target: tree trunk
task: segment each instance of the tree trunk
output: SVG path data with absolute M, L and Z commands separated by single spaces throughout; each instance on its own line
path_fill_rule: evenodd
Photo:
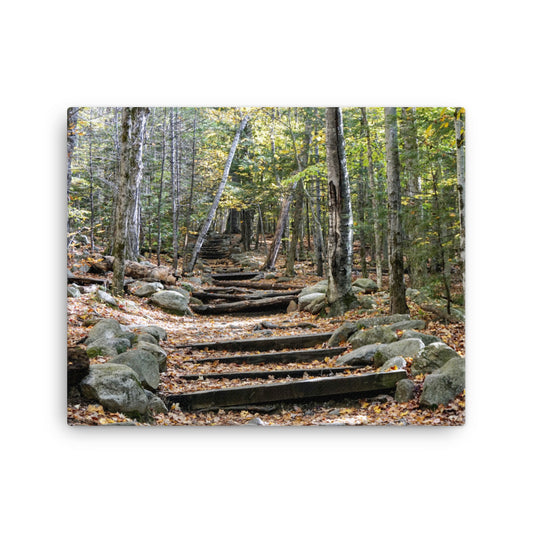
M 275 269 L 275 265 L 281 244 L 282 239 L 289 215 L 289 211 L 293 196 L 297 183 L 293 183 L 283 200 L 272 243 L 267 255 L 265 262 L 261 268 L 262 271 Z
M 79 107 L 70 107 L 67 112 L 67 208 L 70 204 L 70 190 L 72 178 L 72 174 L 71 165 L 73 152 L 77 142 L 76 130 L 78 118 Z M 67 215 L 67 247 L 70 242 L 70 216 Z
M 161 166 L 160 180 L 158 197 L 157 220 L 157 265 L 160 266 L 161 242 L 161 218 L 162 200 L 163 190 L 164 174 L 164 170 L 166 155 L 166 108 L 164 108 L 163 127 L 162 135 Z
M 361 269 L 361 274 L 363 278 L 368 278 L 368 272 L 366 258 L 366 243 L 365 220 L 366 194 L 367 185 L 366 184 L 366 176 L 363 167 L 363 148 L 361 147 L 358 166 L 359 168 L 359 179 L 357 183 L 357 206 L 358 224 L 359 246 Z
M 180 192 L 181 187 L 180 178 L 180 169 L 181 171 L 180 158 L 181 153 L 180 144 L 180 137 L 176 122 L 179 120 L 177 114 L 174 110 L 171 114 L 171 144 L 170 161 L 172 189 L 172 201 L 173 247 L 173 256 L 172 267 L 174 272 L 177 272 L 178 259 L 179 237 Z
M 345 154 L 342 112 L 339 107 L 326 108 L 326 148 L 327 154 L 329 219 L 328 232 L 328 281 L 327 298 L 330 305 L 330 316 L 336 316 L 342 314 L 351 307 L 355 299 L 351 284 L 353 244 L 353 224 L 350 187 Z
M 464 108 L 456 108 L 454 117 L 457 155 L 457 182 L 458 198 L 460 218 L 460 264 L 463 280 L 463 291 L 465 284 L 465 112 Z
M 205 222 L 196 241 L 191 257 L 190 262 L 188 263 L 186 272 L 192 272 L 198 256 L 206 236 L 212 223 L 228 178 L 230 169 L 241 134 L 249 120 L 249 115 L 246 115 L 242 120 L 237 130 L 231 147 L 229 153 L 224 170 L 221 182 Z
M 195 174 L 196 142 L 197 112 L 197 109 L 195 109 L 193 128 L 192 152 L 191 173 L 190 188 L 186 221 L 186 230 L 184 242 L 184 251 L 186 251 L 188 245 L 190 229 L 190 220 L 192 208 L 194 189 Z
M 368 170 L 369 181 L 371 192 L 371 199 L 373 218 L 374 242 L 376 273 L 378 289 L 381 289 L 382 285 L 382 268 L 383 256 L 382 252 L 383 244 L 381 240 L 381 233 L 379 225 L 379 209 L 377 195 L 377 186 L 375 178 L 373 160 L 373 155 L 369 128 L 366 114 L 366 110 L 363 106 L 361 109 L 363 129 L 365 130 L 367 146 Z
M 115 239 L 113 253 L 114 258 L 113 269 L 112 291 L 116 296 L 124 293 L 124 279 L 126 242 L 128 238 L 128 225 L 132 219 L 130 212 L 136 208 L 135 200 L 137 196 L 143 170 L 142 155 L 146 121 L 146 117 L 149 112 L 148 108 L 127 108 L 123 109 L 121 140 L 119 185 L 119 192 L 117 196 L 116 216 L 115 221 L 116 226 L 114 231 Z
M 400 220 L 401 193 L 399 168 L 396 107 L 385 107 L 385 125 L 387 172 L 388 215 L 389 271 L 390 307 L 391 314 L 409 313 L 405 295 L 404 272 L 401 225 Z
M 423 286 L 426 272 L 426 256 L 415 244 L 415 239 L 421 226 L 421 202 L 417 197 L 420 193 L 420 179 L 416 124 L 414 108 L 402 108 L 401 134 L 404 145 L 404 166 L 407 177 L 407 213 L 404 222 L 407 244 L 405 250 L 411 286 L 416 287 Z

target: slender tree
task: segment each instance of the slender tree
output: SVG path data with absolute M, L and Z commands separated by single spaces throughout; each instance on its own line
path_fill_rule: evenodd
M 178 120 L 178 115 L 175 111 L 171 111 L 170 125 L 171 129 L 171 147 L 170 156 L 171 178 L 172 206 L 172 226 L 173 260 L 172 267 L 175 272 L 177 270 L 178 260 L 179 236 L 180 195 L 181 185 L 180 175 L 181 167 L 180 163 L 181 149 L 180 144 L 181 138 L 177 124 Z
M 128 226 L 133 218 L 129 213 L 137 208 L 136 201 L 141 180 L 143 167 L 142 159 L 143 145 L 145 132 L 146 118 L 149 112 L 148 108 L 135 107 L 131 108 L 125 107 L 123 111 L 120 144 L 120 167 L 116 210 L 113 253 L 114 258 L 113 269 L 112 292 L 116 295 L 121 295 L 124 291 L 125 254 L 129 231 Z
M 189 262 L 186 269 L 186 272 L 192 272 L 199 253 L 212 223 L 229 176 L 230 169 L 241 134 L 249 120 L 250 116 L 247 113 L 241 121 L 236 133 L 231 147 L 228 156 L 223 173 L 222 179 L 206 219 L 197 239 Z
M 397 123 L 397 112 L 395 107 L 385 107 L 385 125 L 387 173 L 388 217 L 389 271 L 390 309 L 392 314 L 409 312 L 405 295 L 404 270 L 403 258 L 402 235 L 400 220 L 401 192 L 400 182 L 399 165 Z
M 460 221 L 460 266 L 463 278 L 463 287 L 465 282 L 465 112 L 464 108 L 455 108 L 454 120 L 456 144 L 457 186 Z
M 70 193 L 72 178 L 72 171 L 71 167 L 72 161 L 72 157 L 76 144 L 77 137 L 76 133 L 76 129 L 78 118 L 79 107 L 72 107 L 67 110 L 67 206 L 70 205 Z M 69 245 L 70 239 L 70 230 L 71 222 L 70 217 L 67 213 L 67 246 Z
M 379 208 L 377 195 L 378 193 L 374 171 L 373 154 L 369 128 L 366 113 L 366 109 L 362 106 L 361 111 L 362 126 L 365 133 L 367 149 L 368 169 L 369 182 L 371 193 L 371 199 L 373 218 L 373 225 L 376 271 L 377 285 L 381 290 L 383 277 L 382 273 L 383 253 L 383 246 L 378 214 Z
M 328 179 L 328 205 L 329 209 L 328 242 L 328 281 L 327 298 L 330 305 L 330 315 L 334 316 L 342 314 L 351 307 L 356 299 L 352 290 L 353 221 L 350 187 L 346 161 L 342 114 L 341 108 L 326 108 L 326 140 Z

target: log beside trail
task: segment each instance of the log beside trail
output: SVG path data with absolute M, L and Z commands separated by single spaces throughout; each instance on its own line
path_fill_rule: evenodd
M 284 308 L 292 301 L 296 299 L 296 296 L 292 295 L 283 295 L 281 296 L 252 300 L 244 300 L 233 302 L 216 304 L 190 305 L 191 310 L 199 314 L 219 314 L 239 312 L 268 310 L 280 308 Z
M 282 336 L 274 337 L 266 337 L 247 339 L 230 339 L 214 342 L 181 344 L 173 347 L 175 349 L 188 348 L 192 350 L 200 350 L 231 351 L 235 352 L 242 351 L 257 351 L 280 350 L 288 348 L 309 348 L 327 342 L 331 336 L 332 332 L 318 333 L 303 335 Z
M 271 352 L 256 354 L 251 354 L 235 356 L 226 356 L 203 358 L 187 359 L 182 362 L 191 362 L 199 364 L 204 363 L 209 363 L 217 361 L 224 364 L 231 363 L 243 364 L 280 363 L 287 363 L 302 362 L 318 360 L 322 360 L 328 357 L 335 357 L 347 350 L 344 346 L 339 348 L 331 348 L 277 352 Z
M 384 392 L 393 389 L 398 381 L 407 377 L 407 373 L 403 369 L 389 372 L 379 372 L 348 376 L 339 376 L 299 380 L 282 383 L 233 387 L 227 388 L 178 394 L 167 394 L 163 397 L 168 406 L 177 402 L 182 410 L 191 410 L 209 408 L 217 409 L 235 405 L 264 403 L 330 397 L 355 394 Z

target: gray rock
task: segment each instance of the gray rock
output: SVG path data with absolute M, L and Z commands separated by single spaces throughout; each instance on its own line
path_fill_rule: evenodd
M 353 334 L 359 329 L 356 322 L 345 321 L 340 327 L 335 330 L 328 341 L 328 345 L 331 347 L 335 347 L 346 341 Z
M 454 357 L 433 373 L 427 376 L 424 382 L 423 389 L 420 399 L 420 406 L 425 407 L 434 408 L 441 404 L 444 405 L 448 403 L 458 395 L 462 393 L 465 388 L 465 360 L 461 357 Z
M 116 338 L 99 338 L 87 345 L 86 353 L 91 358 L 103 356 L 113 357 L 126 351 L 131 348 L 131 344 L 127 338 L 121 337 Z
M 406 297 L 413 299 L 417 298 L 420 294 L 420 291 L 416 289 L 411 288 L 407 288 L 406 291 Z
M 114 319 L 108 318 L 110 319 L 103 319 L 97 322 L 94 327 L 90 331 L 86 342 L 86 346 L 92 343 L 97 339 L 104 338 L 113 338 L 120 337 L 122 333 L 121 327 L 118 321 Z
M 411 368 L 411 372 L 413 376 L 421 374 L 429 374 L 442 367 L 449 359 L 461 357 L 451 348 L 442 342 L 436 342 L 425 347 L 420 354 L 414 357 Z
M 148 400 L 148 410 L 153 414 L 163 414 L 168 413 L 168 409 L 162 399 L 155 394 L 148 390 L 145 390 Z
M 126 365 L 133 369 L 137 374 L 142 385 L 150 390 L 156 390 L 159 385 L 159 366 L 157 361 L 152 353 L 141 349 L 133 349 L 118 355 L 109 361 L 111 363 Z
M 414 357 L 420 353 L 424 348 L 423 342 L 419 339 L 403 339 L 398 341 L 383 345 L 378 348 L 374 356 L 374 366 L 379 367 L 385 364 L 385 362 L 394 357 L 400 356 L 405 357 Z
M 426 346 L 432 343 L 437 342 L 441 342 L 441 339 L 435 336 L 422 333 L 412 330 L 405 330 L 402 336 L 402 339 L 417 338 L 421 340 Z
M 372 280 L 368 278 L 359 278 L 352 284 L 356 287 L 362 288 L 366 292 L 374 292 L 378 290 L 378 288 L 377 283 Z
M 393 315 L 381 315 L 379 316 L 361 319 L 355 322 L 357 329 L 362 329 L 376 326 L 381 325 L 388 325 L 400 322 L 405 320 L 409 320 L 410 316 L 407 314 L 395 314 Z
M 80 390 L 84 397 L 90 400 L 96 400 L 108 410 L 134 415 L 145 415 L 148 405 L 148 399 L 135 371 L 126 365 L 107 363 L 103 364 L 91 365 L 89 373 L 80 383 Z
M 374 355 L 379 346 L 383 346 L 380 344 L 369 344 L 356 349 L 338 358 L 335 364 L 337 366 L 365 366 L 373 364 Z
M 154 325 L 148 325 L 144 326 L 134 326 L 132 331 L 139 333 L 147 333 L 151 335 L 160 341 L 167 339 L 167 335 L 166 330 L 161 327 Z
M 250 420 L 245 424 L 250 425 L 266 426 L 265 425 L 265 423 L 259 418 L 257 417 Z
M 158 345 L 158 339 L 151 335 L 152 334 L 145 333 L 141 333 L 136 335 L 135 334 L 134 343 L 144 342 L 145 343 L 149 343 L 153 344 Z
M 67 297 L 71 297 L 76 298 L 81 296 L 81 292 L 79 288 L 75 285 L 73 284 L 67 286 Z
M 396 333 L 386 326 L 377 326 L 361 331 L 354 334 L 348 339 L 351 346 L 355 349 L 365 345 L 378 343 L 387 344 L 398 340 Z
M 303 296 L 298 296 L 298 309 L 301 311 L 306 311 L 321 305 L 323 303 L 325 307 L 326 297 L 324 293 L 313 292 L 315 293 L 309 293 Z
M 141 297 L 148 297 L 159 291 L 164 289 L 164 286 L 159 282 L 148 282 L 136 281 L 128 286 L 129 291 L 136 296 Z
M 118 307 L 118 304 L 114 297 L 107 293 L 101 290 L 97 290 L 96 293 L 96 299 L 103 303 L 104 303 L 113 307 Z
M 396 356 L 387 360 L 384 364 L 384 365 L 379 368 L 379 371 L 384 372 L 394 367 L 397 367 L 394 369 L 400 370 L 405 368 L 407 364 L 406 360 L 401 356 Z
M 403 320 L 405 321 L 396 322 L 387 326 L 396 331 L 400 330 L 413 329 L 411 330 L 424 329 L 426 326 L 426 322 L 422 320 Z
M 370 296 L 366 296 L 359 298 L 359 305 L 364 309 L 372 309 L 376 307 L 376 301 Z
M 141 341 L 136 345 L 136 349 L 147 351 L 151 353 L 155 358 L 158 364 L 159 372 L 165 372 L 167 368 L 167 353 L 161 347 L 156 344 Z
M 320 281 L 313 285 L 308 287 L 305 287 L 300 293 L 298 298 L 314 293 L 326 294 L 328 285 L 328 280 L 326 279 Z
M 154 294 L 150 298 L 150 302 L 162 308 L 166 311 L 181 316 L 192 316 L 192 313 L 188 306 L 189 300 L 188 296 L 184 296 L 176 291 L 164 290 Z
M 414 398 L 415 384 L 411 380 L 407 379 L 402 379 L 397 382 L 396 385 L 395 400 L 400 403 L 408 402 Z

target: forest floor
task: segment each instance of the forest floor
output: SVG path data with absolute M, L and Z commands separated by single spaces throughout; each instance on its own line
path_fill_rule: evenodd
M 68 323 L 67 330 L 67 342 L 70 347 L 87 335 L 95 319 L 113 318 L 125 325 L 158 325 L 167 331 L 168 339 L 159 343 L 167 353 L 167 371 L 161 373 L 160 393 L 177 393 L 240 385 L 244 384 L 242 380 L 210 379 L 187 381 L 178 379 L 183 374 L 194 373 L 276 369 L 281 368 L 275 364 L 265 365 L 244 365 L 194 362 L 184 362 L 190 358 L 190 349 L 176 349 L 179 344 L 215 341 L 223 339 L 245 339 L 265 336 L 260 324 L 266 320 L 279 327 L 270 329 L 273 336 L 301 335 L 307 333 L 332 332 L 345 321 L 382 314 L 389 314 L 384 292 L 373 295 L 378 307 L 370 311 L 353 310 L 338 318 L 325 318 L 305 312 L 285 313 L 262 315 L 225 315 L 181 317 L 172 315 L 149 304 L 147 299 L 129 295 L 119 299 L 119 308 L 113 308 L 95 300 L 92 294 L 82 294 L 79 298 L 67 298 Z M 317 401 L 284 402 L 268 413 L 263 409 L 222 409 L 199 412 L 185 412 L 174 406 L 165 414 L 157 414 L 150 422 L 133 420 L 122 414 L 105 410 L 101 405 L 86 401 L 76 394 L 69 396 L 67 404 L 67 420 L 69 425 L 100 425 L 122 423 L 133 423 L 140 426 L 227 425 L 239 425 L 251 423 L 276 426 L 371 425 L 462 425 L 465 420 L 465 400 L 464 393 L 449 404 L 433 410 L 419 408 L 419 401 L 423 378 L 413 376 L 416 386 L 415 399 L 405 403 L 394 402 L 393 395 L 383 394 L 362 399 L 346 398 Z M 423 332 L 437 336 L 464 357 L 464 323 L 444 324 L 433 319 L 415 303 L 409 300 L 411 318 L 424 318 L 428 322 Z M 292 283 L 303 287 L 314 283 L 320 279 L 311 273 L 311 268 L 302 263 L 297 276 Z M 283 365 L 283 369 L 319 366 L 334 366 L 338 356 L 321 363 L 292 363 Z M 353 374 L 373 371 L 371 366 L 348 373 Z M 105 363 L 107 358 L 102 357 L 91 360 L 91 364 Z M 269 382 L 264 380 L 247 380 L 246 384 Z

